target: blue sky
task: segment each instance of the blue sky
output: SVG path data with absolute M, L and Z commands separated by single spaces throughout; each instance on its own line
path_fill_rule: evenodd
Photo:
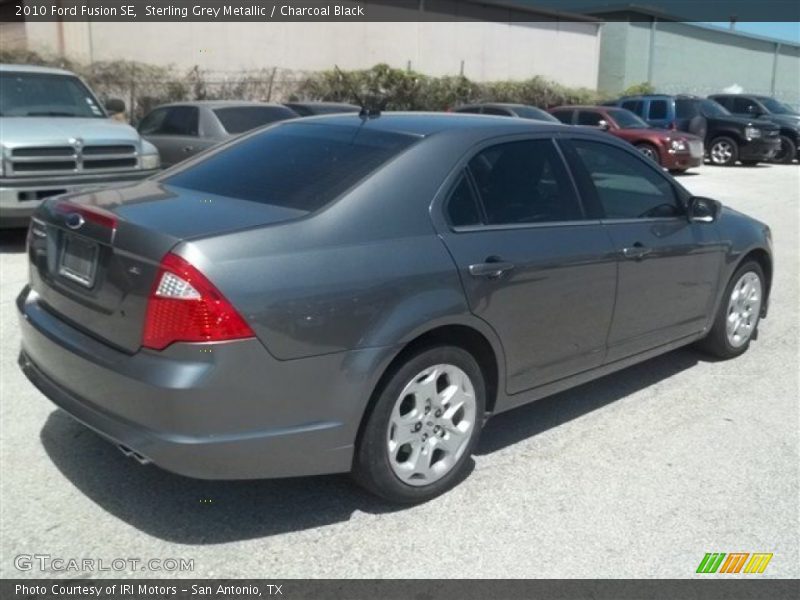
M 742 22 L 736 24 L 736 30 L 747 33 L 791 41 L 796 43 L 800 43 L 800 23 L 796 22 Z M 728 29 L 730 24 L 726 22 L 714 22 L 706 24 Z

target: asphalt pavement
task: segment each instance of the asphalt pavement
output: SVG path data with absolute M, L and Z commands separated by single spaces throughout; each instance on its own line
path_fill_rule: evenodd
M 689 347 L 494 418 L 484 431 L 469 478 L 453 491 L 424 505 L 399 509 L 376 500 L 339 476 L 251 482 L 211 482 L 192 480 L 136 463 L 56 408 L 25 379 L 16 365 L 19 337 L 14 299 L 26 280 L 24 234 L 0 234 L 0 577 L 42 577 L 36 562 L 26 571 L 24 555 L 97 560 L 109 567 L 114 559 L 193 559 L 195 570 L 177 573 L 126 567 L 120 571 L 71 570 L 54 573 L 59 576 L 112 576 L 440 578 L 590 578 L 691 577 L 706 552 L 767 552 L 775 554 L 762 577 L 800 577 L 800 418 L 798 413 L 800 316 L 799 274 L 800 166 L 764 165 L 732 168 L 703 167 L 679 178 L 695 194 L 712 196 L 771 225 L 775 242 L 776 270 L 769 318 L 761 324 L 759 337 L 744 356 L 731 361 L 714 361 Z

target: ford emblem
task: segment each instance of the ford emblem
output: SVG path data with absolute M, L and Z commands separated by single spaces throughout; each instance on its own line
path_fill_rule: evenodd
M 78 213 L 69 213 L 65 218 L 65 222 L 66 226 L 73 230 L 77 230 L 83 225 L 85 221 L 82 215 Z

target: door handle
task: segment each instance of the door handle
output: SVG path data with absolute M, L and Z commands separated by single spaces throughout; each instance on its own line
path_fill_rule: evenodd
M 184 145 L 183 150 L 186 153 L 191 152 L 195 149 L 194 148 L 193 146 L 185 146 Z
M 626 259 L 641 260 L 645 256 L 651 253 L 652 249 L 644 246 L 641 242 L 636 242 L 630 247 L 626 247 L 622 249 L 622 254 Z
M 470 265 L 468 269 L 470 274 L 474 277 L 482 277 L 490 279 L 498 279 L 505 273 L 513 269 L 514 265 L 513 263 L 496 260 L 487 259 L 487 262 Z

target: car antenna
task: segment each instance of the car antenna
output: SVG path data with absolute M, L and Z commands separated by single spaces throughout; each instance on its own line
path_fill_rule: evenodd
M 388 102 L 388 97 L 383 97 L 376 107 L 375 104 L 369 96 L 365 98 L 360 95 L 347 75 L 336 65 L 334 67 L 335 71 L 347 87 L 352 96 L 355 98 L 360 108 L 359 116 L 364 120 L 379 117 Z

